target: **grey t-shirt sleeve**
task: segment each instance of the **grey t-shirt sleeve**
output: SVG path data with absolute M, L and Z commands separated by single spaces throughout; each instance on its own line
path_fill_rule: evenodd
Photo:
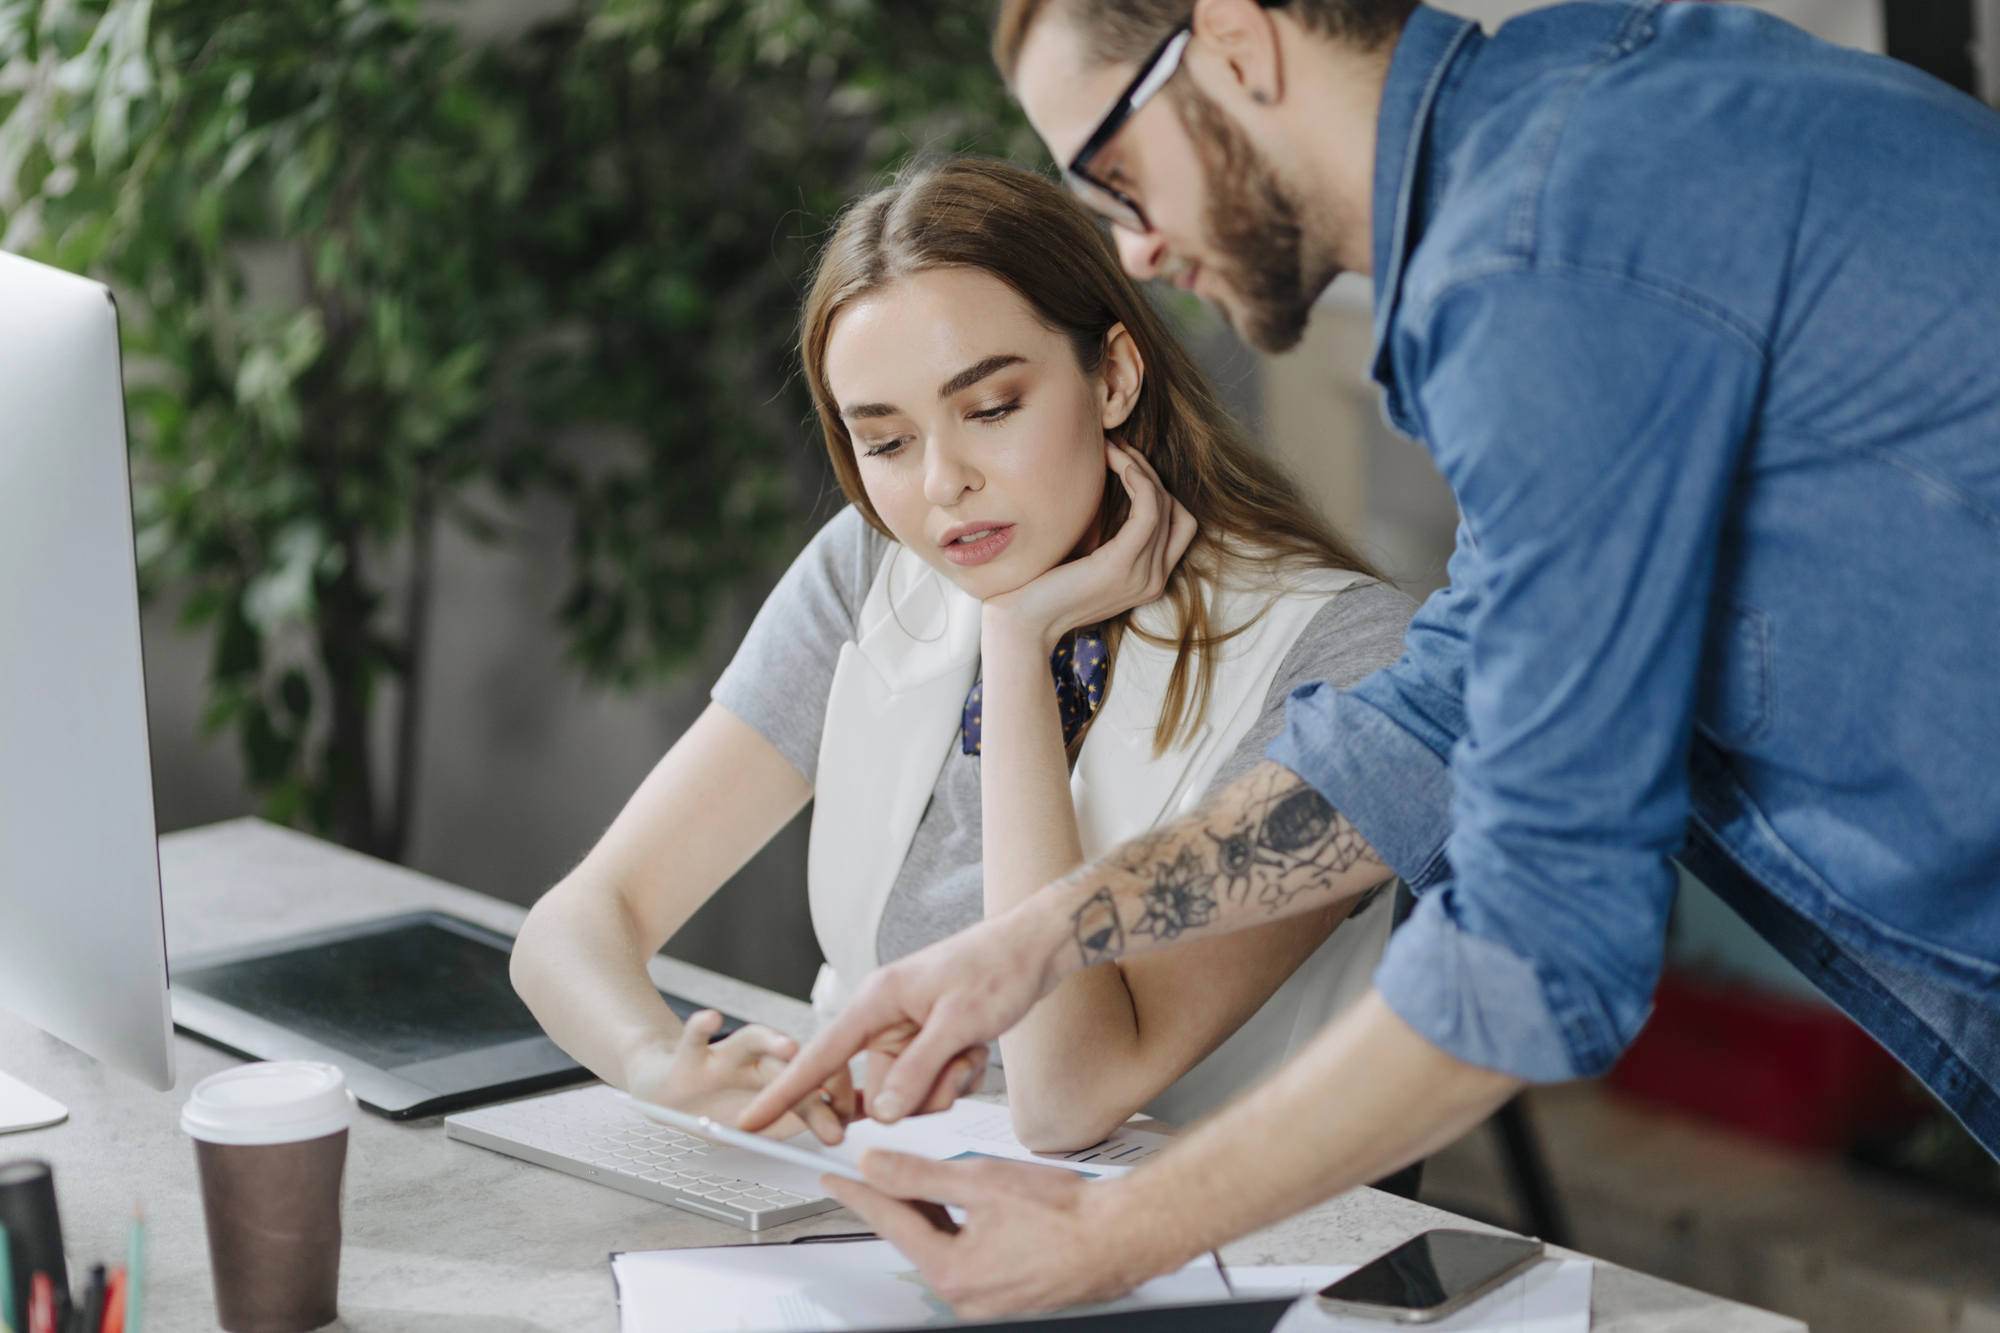
M 1284 658 L 1272 682 L 1259 717 L 1214 777 L 1208 789 L 1211 793 L 1254 767 L 1283 727 L 1285 701 L 1293 690 L 1311 681 L 1326 681 L 1337 689 L 1348 689 L 1377 669 L 1391 665 L 1402 655 L 1404 635 L 1417 604 L 1389 584 L 1373 583 L 1333 595 L 1306 626 Z
M 855 639 L 859 613 L 889 543 L 850 505 L 828 522 L 797 557 L 762 606 L 732 660 L 710 692 L 712 699 L 764 736 L 811 782 L 815 779 L 827 701 L 843 643 Z

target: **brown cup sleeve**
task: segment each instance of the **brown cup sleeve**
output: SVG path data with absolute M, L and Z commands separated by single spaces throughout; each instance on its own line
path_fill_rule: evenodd
M 337 1319 L 337 1294 L 341 1237 L 341 1188 L 349 1132 L 344 1129 L 323 1138 L 276 1145 L 225 1145 L 196 1141 L 218 1321 L 227 1333 L 308 1333 Z

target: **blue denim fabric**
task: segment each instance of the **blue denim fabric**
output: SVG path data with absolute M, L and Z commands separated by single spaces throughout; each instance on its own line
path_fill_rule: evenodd
M 1902 65 L 1823 44 L 1762 13 L 1720 4 L 1578 3 L 1527 14 L 1485 39 L 1471 23 L 1419 8 L 1397 44 L 1381 110 L 1374 204 L 1377 376 L 1391 422 L 1427 445 L 1464 515 L 1450 583 L 1418 613 L 1402 661 L 1344 693 L 1313 685 L 1295 693 L 1271 757 L 1301 773 L 1349 817 L 1421 896 L 1376 976 L 1388 1003 L 1420 1032 L 1462 1059 L 1544 1082 L 1605 1070 L 1647 1017 L 1680 857 L 1943 1097 L 1989 1147 L 2000 1151 L 2000 308 L 2000 115 Z

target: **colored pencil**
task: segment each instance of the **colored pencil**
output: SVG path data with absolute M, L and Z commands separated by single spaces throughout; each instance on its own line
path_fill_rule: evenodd
M 16 1333 L 19 1316 L 16 1306 L 12 1280 L 11 1250 L 6 1227 L 0 1223 L 0 1333 Z
M 27 1333 L 57 1333 L 54 1289 L 49 1274 L 39 1271 L 32 1274 L 27 1325 Z
M 122 1265 L 113 1269 L 109 1283 L 103 1323 L 101 1333 L 122 1333 L 124 1326 L 126 1283 L 126 1270 Z

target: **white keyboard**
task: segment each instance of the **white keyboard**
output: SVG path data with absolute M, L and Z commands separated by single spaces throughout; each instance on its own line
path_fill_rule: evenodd
M 701 1158 L 715 1149 L 715 1144 L 648 1122 L 613 1088 L 600 1084 L 445 1117 L 447 1136 L 637 1195 L 756 1231 L 837 1208 L 832 1198 L 799 1194 L 701 1170 Z

